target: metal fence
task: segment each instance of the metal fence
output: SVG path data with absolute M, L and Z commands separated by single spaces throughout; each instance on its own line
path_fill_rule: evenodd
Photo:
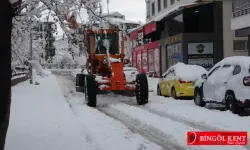
M 57 64 L 46 64 L 42 65 L 44 69 L 77 69 L 81 68 L 81 69 L 85 67 L 85 65 L 80 65 L 74 64 L 76 65 L 68 64 L 63 65 Z

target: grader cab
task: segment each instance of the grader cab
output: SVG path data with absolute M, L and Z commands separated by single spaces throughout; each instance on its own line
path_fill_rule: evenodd
M 129 91 L 133 93 L 136 97 L 137 102 L 140 106 L 148 103 L 148 83 L 147 78 L 145 74 L 138 74 L 135 80 L 126 79 L 123 68 L 124 66 L 124 37 L 118 35 L 121 31 L 117 29 L 100 29 L 96 31 L 90 30 L 87 31 L 86 40 L 86 44 L 88 47 L 88 53 L 89 55 L 87 63 L 87 73 L 77 74 L 76 79 L 76 90 L 85 93 L 85 100 L 88 106 L 92 107 L 96 107 L 97 94 L 100 94 L 110 92 Z

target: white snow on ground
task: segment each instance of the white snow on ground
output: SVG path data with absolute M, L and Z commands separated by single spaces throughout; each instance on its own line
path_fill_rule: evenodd
M 36 77 L 36 81 L 40 82 L 40 85 L 30 85 L 28 81 L 20 84 L 12 88 L 12 103 L 11 108 L 10 123 L 6 141 L 6 146 L 5 150 L 94 150 L 93 146 L 86 140 L 86 135 L 82 134 L 81 130 L 79 129 L 79 125 L 75 117 L 69 107 L 61 91 L 59 86 L 56 81 L 56 78 L 52 75 L 45 78 Z
M 58 81 L 59 81 L 64 92 L 72 109 L 76 115 L 81 125 L 84 129 L 89 131 L 90 138 L 94 139 L 99 145 L 101 145 L 103 150 L 138 150 L 142 149 L 155 150 L 161 150 L 162 148 L 148 141 L 139 135 L 134 133 L 127 128 L 119 122 L 105 115 L 99 111 L 93 108 L 88 107 L 84 102 L 84 95 L 81 93 L 75 93 L 71 91 L 74 86 L 72 83 L 67 81 L 63 78 L 58 77 Z
M 151 109 L 160 112 L 162 112 L 173 117 L 177 119 L 186 120 L 191 123 L 201 125 L 203 125 L 209 128 L 212 128 L 220 130 L 231 131 L 245 131 L 250 132 L 250 117 L 241 117 L 237 115 L 233 114 L 229 111 L 221 111 L 214 109 L 203 108 L 199 107 L 194 104 L 193 100 L 175 100 L 172 98 L 167 98 L 160 96 L 156 96 L 156 93 L 152 93 L 150 99 L 150 103 L 144 107 L 148 108 L 146 109 Z M 250 137 L 248 137 L 248 141 L 250 141 Z M 237 148 L 238 149 L 241 147 Z
M 150 92 L 157 92 L 157 87 L 159 80 L 159 78 L 154 78 L 148 77 L 148 81 L 149 89 Z
M 170 114 L 177 117 L 185 118 L 193 122 L 198 122 L 196 123 L 204 124 L 211 127 L 214 127 L 226 130 L 241 130 L 250 132 L 250 117 L 242 117 L 233 114 L 229 111 L 210 110 L 210 109 L 200 107 L 195 105 L 193 101 L 194 100 L 175 100 L 172 98 L 166 98 L 158 96 L 151 96 L 151 101 L 153 102 L 148 105 L 147 106 L 147 107 Z
M 183 147 L 185 147 L 185 149 L 202 149 L 207 150 L 211 149 L 212 150 L 218 149 L 223 149 L 227 150 L 231 149 L 234 150 L 236 147 L 191 147 L 187 146 L 187 142 L 186 144 L 187 139 L 186 135 L 188 131 L 200 131 L 200 130 L 190 127 L 178 122 L 176 122 L 170 119 L 158 116 L 158 115 L 150 113 L 150 112 L 131 106 L 124 104 L 118 104 L 116 105 L 110 105 L 110 107 L 114 109 L 122 112 L 129 116 L 141 121 L 141 128 L 142 128 L 149 125 L 154 127 L 155 128 L 160 130 L 164 133 L 170 138 L 172 142 L 177 144 Z M 242 149 L 246 149 L 242 147 L 237 147 L 237 150 Z
M 24 74 L 22 75 L 20 75 L 12 77 L 11 80 L 12 80 L 25 77 L 28 75 Z

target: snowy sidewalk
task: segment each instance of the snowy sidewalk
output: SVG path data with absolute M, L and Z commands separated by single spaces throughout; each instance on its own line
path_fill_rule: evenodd
M 39 82 L 42 84 L 38 85 L 30 85 L 28 81 L 20 84 L 12 88 L 12 101 L 10 123 L 7 138 L 5 150 L 75 150 L 92 149 L 88 142 L 86 142 L 87 137 L 82 133 L 75 117 L 69 106 L 64 98 L 56 79 L 54 75 L 50 75 L 50 76 L 43 79 L 37 77 Z

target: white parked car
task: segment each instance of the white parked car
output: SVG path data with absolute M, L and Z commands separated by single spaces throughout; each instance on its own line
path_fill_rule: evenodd
M 250 57 L 242 56 L 234 56 L 232 57 L 228 57 L 217 63 L 208 73 L 201 76 L 202 78 L 195 83 L 194 97 L 194 101 L 196 105 L 203 107 L 208 103 L 215 103 L 225 105 L 226 109 L 231 111 L 236 114 L 241 110 L 245 108 L 250 108 Z
M 136 80 L 136 77 L 138 73 L 139 75 L 139 71 L 135 68 L 133 67 L 124 67 L 124 72 L 126 79 L 127 82 L 132 82 Z

